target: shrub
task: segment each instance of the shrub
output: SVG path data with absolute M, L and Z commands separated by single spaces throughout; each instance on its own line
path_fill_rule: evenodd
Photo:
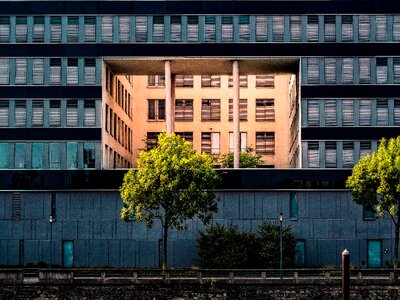
M 254 153 L 254 149 L 250 147 L 247 147 L 243 152 L 242 150 L 239 156 L 239 160 L 240 168 L 255 168 L 264 164 L 261 158 L 262 156 Z M 233 152 L 232 152 L 225 154 L 221 155 L 220 162 L 221 167 L 224 168 L 233 168 L 234 160 L 234 156 Z

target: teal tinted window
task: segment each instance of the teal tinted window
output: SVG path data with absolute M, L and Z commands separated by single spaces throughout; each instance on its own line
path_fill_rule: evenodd
M 74 142 L 71 142 L 67 143 L 67 168 L 70 169 L 74 169 L 78 168 L 78 143 Z
M 63 241 L 63 267 L 73 267 L 74 259 L 73 255 L 74 253 L 74 245 L 73 241 Z
M 94 143 L 84 143 L 84 168 L 95 168 L 95 147 Z
M 9 147 L 8 143 L 0 143 L 0 167 L 1 169 L 5 169 L 9 168 Z
M 49 146 L 49 168 L 52 169 L 60 169 L 60 144 L 58 143 L 50 143 Z
M 295 262 L 296 266 L 304 266 L 305 264 L 305 241 L 303 240 L 299 240 L 297 241 L 296 242 L 296 258 Z
M 15 168 L 17 169 L 21 169 L 25 168 L 25 156 L 26 144 L 24 143 L 15 143 L 15 153 L 14 157 L 15 163 Z
M 296 192 L 291 192 L 290 195 L 290 218 L 298 219 L 297 218 L 298 209 L 297 200 L 297 196 Z
M 380 268 L 381 266 L 381 256 L 382 258 L 381 251 L 381 241 L 379 240 L 369 240 L 367 246 L 367 252 L 368 258 L 367 256 L 368 262 L 368 267 L 375 268 Z
M 43 168 L 43 143 L 32 143 L 32 168 L 35 169 L 39 169 Z
M 364 206 L 363 209 L 363 219 L 366 220 L 374 220 L 375 218 L 375 212 L 373 210 L 365 208 Z

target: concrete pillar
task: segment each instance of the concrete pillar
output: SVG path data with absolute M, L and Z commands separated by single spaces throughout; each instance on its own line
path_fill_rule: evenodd
M 174 130 L 174 107 L 175 103 L 174 96 L 174 76 L 171 75 L 171 66 L 170 61 L 165 61 L 165 99 L 166 121 L 166 134 L 170 134 L 175 131 Z
M 240 96 L 239 73 L 239 61 L 233 61 L 233 68 L 232 72 L 233 78 L 233 131 L 233 140 L 234 146 L 233 144 L 234 154 L 234 168 L 239 168 L 240 166 L 239 162 L 240 148 L 240 114 L 239 110 L 240 104 Z

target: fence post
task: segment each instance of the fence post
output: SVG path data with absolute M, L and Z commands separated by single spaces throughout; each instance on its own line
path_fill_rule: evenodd
M 346 248 L 342 253 L 342 300 L 350 300 L 350 254 L 349 252 Z

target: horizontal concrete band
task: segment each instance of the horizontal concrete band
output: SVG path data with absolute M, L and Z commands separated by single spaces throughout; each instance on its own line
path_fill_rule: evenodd
M 36 98 L 40 99 L 47 98 L 65 98 L 72 99 L 70 98 L 83 99 L 101 99 L 102 95 L 102 86 L 25 86 L 21 85 L 19 86 L 0 86 L 0 98 L 9 98 L 13 99 L 18 98 L 25 98 L 32 99 Z
M 302 128 L 301 131 L 302 140 L 379 140 L 384 137 L 385 138 L 395 138 L 400 135 L 400 127 L 384 127 L 379 127 L 312 127 Z

